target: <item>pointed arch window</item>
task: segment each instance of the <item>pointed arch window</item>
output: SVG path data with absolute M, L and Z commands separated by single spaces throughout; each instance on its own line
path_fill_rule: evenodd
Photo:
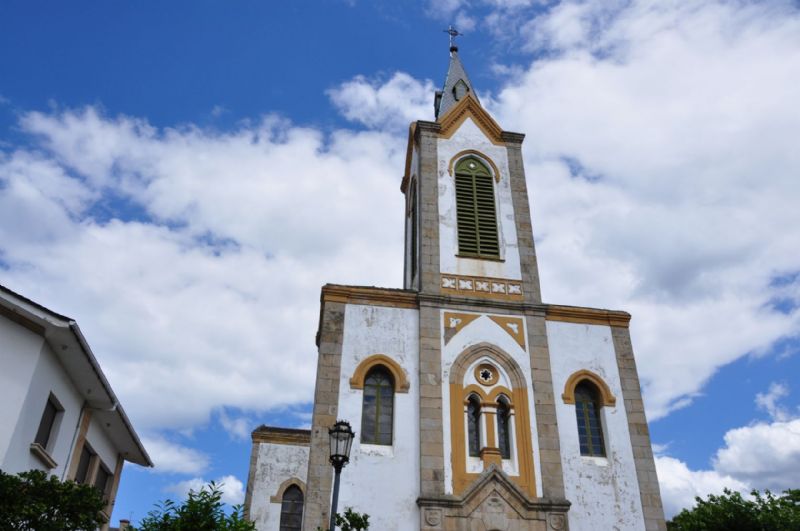
M 291 485 L 284 492 L 281 502 L 280 531 L 299 531 L 302 526 L 302 522 L 304 499 L 303 493 L 299 487 L 295 485 Z
M 497 426 L 498 446 L 503 459 L 511 459 L 511 443 L 510 434 L 511 430 L 510 423 L 511 410 L 507 399 L 503 395 L 498 399 L 496 416 L 497 420 Z
M 468 441 L 468 452 L 470 457 L 480 457 L 480 445 L 481 409 L 479 397 L 471 395 L 468 400 L 467 411 Z
M 606 454 L 600 415 L 600 399 L 598 390 L 591 382 L 583 381 L 575 387 L 574 396 L 581 456 L 591 456 L 604 457 Z
M 376 366 L 369 371 L 364 381 L 362 409 L 361 442 L 367 444 L 391 445 L 393 437 L 393 419 L 394 381 L 390 372 L 384 366 Z
M 459 255 L 478 257 L 499 258 L 499 243 L 493 181 L 492 174 L 485 164 L 474 157 L 467 157 L 457 163 L 455 169 L 455 178 L 457 221 Z

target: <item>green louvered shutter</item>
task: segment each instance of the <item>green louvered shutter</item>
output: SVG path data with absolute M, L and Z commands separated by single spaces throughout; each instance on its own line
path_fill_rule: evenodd
M 471 256 L 499 257 L 499 244 L 492 175 L 482 163 L 473 158 L 467 158 L 457 164 L 455 177 L 459 254 Z

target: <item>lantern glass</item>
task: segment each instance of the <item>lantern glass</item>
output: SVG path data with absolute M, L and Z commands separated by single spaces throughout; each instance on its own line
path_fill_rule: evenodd
M 334 426 L 329 429 L 330 457 L 331 463 L 335 466 L 342 466 L 348 462 L 352 443 L 355 435 L 349 423 L 345 421 L 338 421 Z

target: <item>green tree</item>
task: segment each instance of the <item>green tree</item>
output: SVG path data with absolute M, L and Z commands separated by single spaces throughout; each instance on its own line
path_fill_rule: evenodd
M 352 507 L 347 507 L 345 513 L 337 513 L 335 517 L 335 525 L 341 529 L 341 531 L 367 531 L 369 528 L 369 515 L 365 513 L 358 513 L 353 510 Z M 317 531 L 325 531 L 321 528 L 317 527 Z
M 222 494 L 219 486 L 212 482 L 198 491 L 190 491 L 187 499 L 181 505 L 169 500 L 158 504 L 155 510 L 150 511 L 137 528 L 131 531 L 255 531 L 255 524 L 245 519 L 243 515 L 243 509 L 241 505 L 234 506 L 230 514 L 226 513 L 224 504 L 221 500 Z
M 685 509 L 666 524 L 669 531 L 795 531 L 800 530 L 800 490 L 796 489 L 784 491 L 783 495 L 777 496 L 767 490 L 763 495 L 757 491 L 752 491 L 752 499 L 746 499 L 738 492 L 724 489 L 724 495 L 709 495 L 707 500 L 696 497 L 697 505 L 691 509 Z
M 14 475 L 8 474 L 0 470 L 0 529 L 11 531 L 94 531 L 107 521 L 101 512 L 105 504 L 99 491 L 88 485 L 78 484 L 72 481 L 62 482 L 55 476 L 48 477 L 44 471 L 33 470 Z

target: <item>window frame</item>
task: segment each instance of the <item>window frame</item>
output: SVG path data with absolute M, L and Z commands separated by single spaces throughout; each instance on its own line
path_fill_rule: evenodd
M 293 531 L 302 529 L 304 513 L 305 499 L 305 494 L 300 486 L 291 483 L 283 492 L 281 498 L 281 508 L 279 522 L 279 531 Z M 299 493 L 299 513 L 287 511 L 287 506 L 295 510 L 298 505 L 298 500 L 287 499 L 286 497 L 295 493 Z M 299 516 L 299 525 L 296 526 L 289 522 L 285 522 L 285 518 L 295 516 Z
M 33 443 L 38 444 L 46 451 L 51 451 L 55 444 L 56 435 L 65 409 L 51 391 L 45 404 L 45 408 L 40 418 L 40 422 L 34 437 Z M 46 429 L 46 433 L 42 439 L 43 430 L 45 427 L 45 422 L 48 412 L 52 407 L 52 417 L 49 421 L 49 425 Z
M 456 237 L 459 257 L 493 260 L 502 260 L 501 239 L 495 183 L 496 179 L 489 165 L 474 155 L 468 155 L 456 161 L 453 171 L 456 217 Z M 475 163 L 477 168 L 465 168 L 468 163 Z
M 480 397 L 471 393 L 467 399 L 466 409 L 465 407 L 467 430 L 466 428 L 467 450 L 467 457 L 480 457 L 482 448 L 481 441 L 482 429 L 482 410 Z
M 603 402 L 600 396 L 601 392 L 594 383 L 588 380 L 582 380 L 575 385 L 574 394 L 576 421 L 578 436 L 579 450 L 581 457 L 607 458 L 607 446 L 602 415 Z
M 364 377 L 362 393 L 361 426 L 360 443 L 379 446 L 392 446 L 394 438 L 395 386 L 395 380 L 392 371 L 382 364 L 376 364 L 367 371 Z M 386 407 L 390 408 L 389 415 L 390 416 L 388 433 L 381 431 L 381 417 Z M 384 379 L 376 384 L 369 381 L 374 375 L 379 375 Z M 367 399 L 374 391 L 374 406 L 367 405 Z M 372 430 L 368 429 L 367 423 L 372 420 L 373 426 Z M 386 398 L 390 400 L 388 406 L 384 402 Z M 369 410 L 374 407 L 374 411 Z
M 496 430 L 497 444 L 501 454 L 501 458 L 508 460 L 512 458 L 513 452 L 513 444 L 512 431 L 514 428 L 511 418 L 511 403 L 509 399 L 503 395 L 500 395 L 497 400 L 496 413 L 496 422 L 497 426 Z

